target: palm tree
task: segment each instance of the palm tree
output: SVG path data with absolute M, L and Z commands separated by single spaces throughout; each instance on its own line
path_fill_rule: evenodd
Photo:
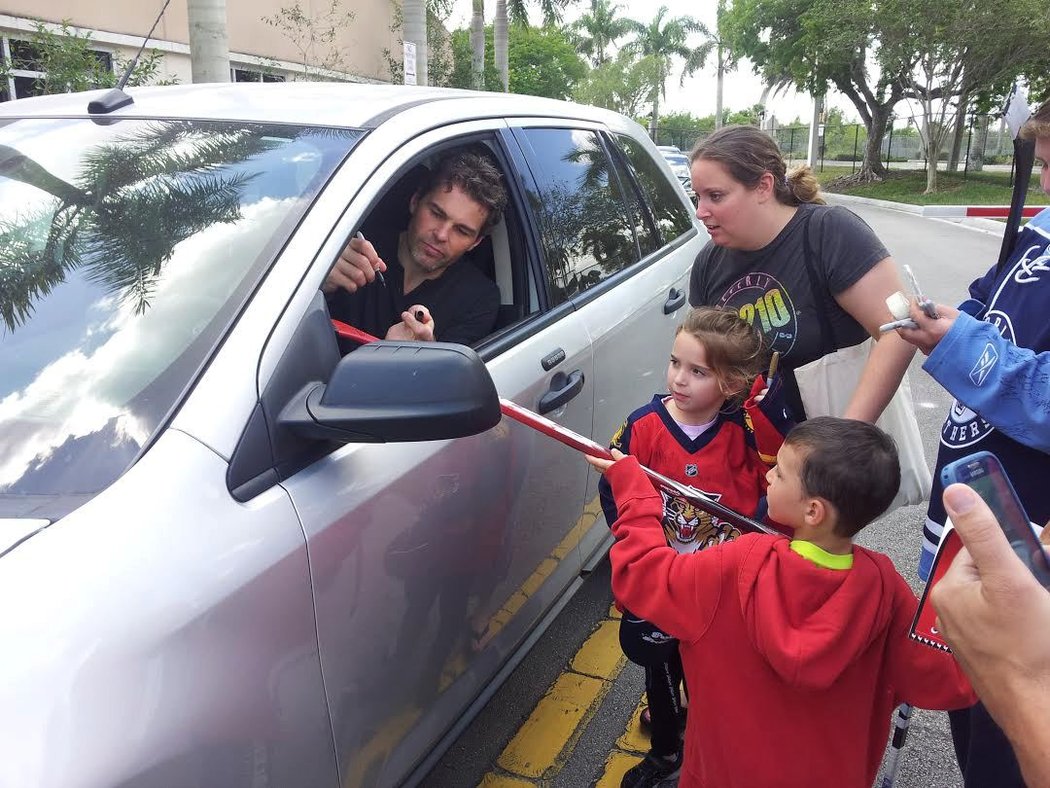
M 275 146 L 270 128 L 224 128 L 184 121 L 149 124 L 123 137 L 118 144 L 102 145 L 85 156 L 76 177 L 67 182 L 13 148 L 0 145 L 0 176 L 31 185 L 54 197 L 50 205 L 0 226 L 0 318 L 12 332 L 32 314 L 35 301 L 62 283 L 72 271 L 82 267 L 87 278 L 133 304 L 138 314 L 146 311 L 163 266 L 179 243 L 211 224 L 238 222 L 243 189 L 259 174 L 245 171 L 223 174 L 217 171 L 220 166 L 247 160 Z
M 187 13 L 192 79 L 193 83 L 218 82 L 229 82 L 231 78 L 229 60 L 226 5 L 225 0 L 187 0 Z
M 509 50 L 507 4 L 507 0 L 497 0 L 496 5 L 494 24 L 494 55 L 495 65 L 504 91 L 509 91 Z
M 621 6 L 612 3 L 608 0 L 591 0 L 591 10 L 583 15 L 572 27 L 573 37 L 581 53 L 589 57 L 594 66 L 598 67 L 608 62 L 609 56 L 606 51 L 620 38 L 632 30 L 627 19 L 617 16 Z
M 483 90 L 485 85 L 484 73 L 485 59 L 485 36 L 484 13 L 484 0 L 473 0 L 473 13 L 471 27 L 470 39 L 472 50 L 472 65 L 473 87 L 477 90 Z
M 543 26 L 555 26 L 561 22 L 563 9 L 576 0 L 539 0 L 539 4 L 543 17 Z M 528 26 L 529 22 L 528 15 L 530 0 L 507 0 L 507 9 L 511 23 Z
M 701 68 L 714 45 L 711 34 L 703 24 L 688 16 L 675 17 L 665 20 L 668 10 L 666 6 L 661 6 L 653 20 L 648 25 L 632 20 L 626 20 L 635 37 L 624 49 L 654 61 L 654 79 L 651 86 L 650 98 L 652 109 L 649 132 L 651 137 L 656 141 L 660 97 L 666 94 L 666 81 L 670 77 L 674 57 L 681 57 L 685 62 L 682 74 L 683 79 Z M 694 32 L 706 35 L 708 40 L 696 48 L 688 45 L 689 35 Z
M 416 72 L 417 84 L 425 86 L 429 84 L 428 66 L 429 62 L 427 30 L 427 10 L 425 0 L 404 0 L 403 11 L 405 40 L 414 43 L 416 47 Z
M 723 124 L 723 97 L 724 77 L 726 72 L 735 70 L 738 59 L 727 39 L 724 23 L 724 19 L 726 12 L 726 0 L 719 0 L 716 15 L 716 28 L 713 42 L 716 48 L 717 70 L 715 128 L 720 128 Z

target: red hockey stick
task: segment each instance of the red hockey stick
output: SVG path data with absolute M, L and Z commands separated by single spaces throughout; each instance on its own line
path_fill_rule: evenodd
M 668 493 L 684 499 L 698 508 L 739 529 L 777 535 L 778 531 L 760 522 L 745 516 L 714 500 L 692 486 L 685 485 L 641 465 L 644 473 Z M 612 455 L 608 448 L 533 412 L 505 398 L 500 398 L 500 409 L 505 416 L 542 433 L 584 454 L 603 459 L 611 459 Z M 366 344 L 378 340 L 374 336 L 338 320 L 332 319 L 332 325 L 339 336 L 360 344 Z

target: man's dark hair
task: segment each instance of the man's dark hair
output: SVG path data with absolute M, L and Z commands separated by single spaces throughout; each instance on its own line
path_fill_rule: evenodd
M 851 538 L 888 508 L 900 486 L 900 466 L 896 447 L 892 438 L 874 425 L 858 420 L 829 417 L 817 417 L 798 424 L 790 432 L 784 442 L 802 454 L 800 477 L 805 494 L 822 498 L 834 506 L 839 516 L 835 531 L 838 535 Z
M 480 234 L 486 235 L 500 222 L 508 201 L 502 173 L 490 157 L 475 150 L 456 150 L 441 157 L 420 183 L 417 194 L 424 197 L 438 189 L 449 191 L 455 185 L 487 210 L 488 214 Z

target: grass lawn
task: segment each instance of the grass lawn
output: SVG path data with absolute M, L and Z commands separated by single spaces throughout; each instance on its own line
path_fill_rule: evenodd
M 857 196 L 901 202 L 919 205 L 930 204 L 963 205 L 1010 205 L 1012 192 L 1008 172 L 992 172 L 970 173 L 965 179 L 961 173 L 938 172 L 938 192 L 930 195 L 923 194 L 926 187 L 926 176 L 923 170 L 891 170 L 890 177 L 884 182 L 842 189 L 832 186 L 829 190 Z M 1028 205 L 1050 205 L 1050 198 L 1039 189 L 1038 173 L 1033 173 L 1026 201 Z M 822 184 L 827 184 L 836 178 L 850 174 L 850 167 L 827 167 L 815 173 Z

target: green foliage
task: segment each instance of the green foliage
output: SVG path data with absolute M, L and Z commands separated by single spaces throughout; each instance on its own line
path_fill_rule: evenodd
M 606 108 L 632 117 L 638 114 L 648 99 L 653 81 L 659 77 L 659 64 L 652 58 L 635 58 L 621 51 L 616 58 L 591 69 L 578 84 L 573 92 L 573 100 L 583 103 Z
M 536 28 L 515 26 L 511 32 L 508 49 L 509 92 L 563 99 L 570 98 L 577 83 L 587 76 L 587 66 L 563 32 L 554 28 Z M 453 63 L 451 82 L 452 87 L 472 88 L 470 30 L 462 29 L 452 32 Z M 485 85 L 486 90 L 498 91 L 502 89 L 494 61 L 493 26 L 486 26 Z
M 540 96 L 565 100 L 570 98 L 575 85 L 586 76 L 588 68 L 586 63 L 577 53 L 562 30 L 550 27 L 540 29 L 516 27 L 510 38 L 508 52 L 510 92 Z
M 473 89 L 473 78 L 471 66 L 473 51 L 470 41 L 470 29 L 460 29 L 452 32 L 451 36 L 452 54 L 452 68 L 449 83 L 451 87 L 466 89 Z M 486 43 L 484 73 L 484 89 L 492 91 L 502 91 L 502 86 L 494 61 L 493 31 L 490 25 L 486 30 Z
M 940 172 L 941 188 L 934 194 L 925 194 L 926 176 L 924 170 L 910 170 L 894 171 L 885 181 L 839 189 L 832 183 L 837 178 L 850 175 L 851 167 L 827 167 L 814 173 L 829 190 L 853 195 L 913 204 L 982 205 L 1008 205 L 1011 200 L 1012 189 L 1007 172 L 985 172 L 969 174 Z M 1050 197 L 1042 193 L 1037 186 L 1026 195 L 1026 204 L 1050 205 Z M 1038 176 L 1032 180 L 1038 183 Z
M 81 34 L 71 29 L 69 20 L 64 20 L 55 32 L 42 21 L 34 21 L 34 31 L 25 37 L 37 56 L 34 63 L 4 62 L 0 68 L 0 78 L 8 78 L 13 67 L 45 72 L 37 85 L 41 94 L 67 93 L 115 86 L 130 64 L 130 60 L 117 58 L 114 63 L 116 71 L 110 69 L 96 56 L 90 32 Z M 160 66 L 163 56 L 159 51 L 147 49 L 143 53 L 126 83 L 132 87 L 148 84 L 175 84 L 178 80 L 171 75 L 160 77 Z
M 289 41 L 298 53 L 297 61 L 304 69 L 300 78 L 322 80 L 331 78 L 330 72 L 345 72 L 347 49 L 339 45 L 338 38 L 345 28 L 350 26 L 355 16 L 353 12 L 343 9 L 340 0 L 329 0 L 327 7 L 315 14 L 304 10 L 299 0 L 295 0 L 292 5 L 280 8 L 275 15 L 261 17 L 261 21 L 277 30 L 285 39 Z

